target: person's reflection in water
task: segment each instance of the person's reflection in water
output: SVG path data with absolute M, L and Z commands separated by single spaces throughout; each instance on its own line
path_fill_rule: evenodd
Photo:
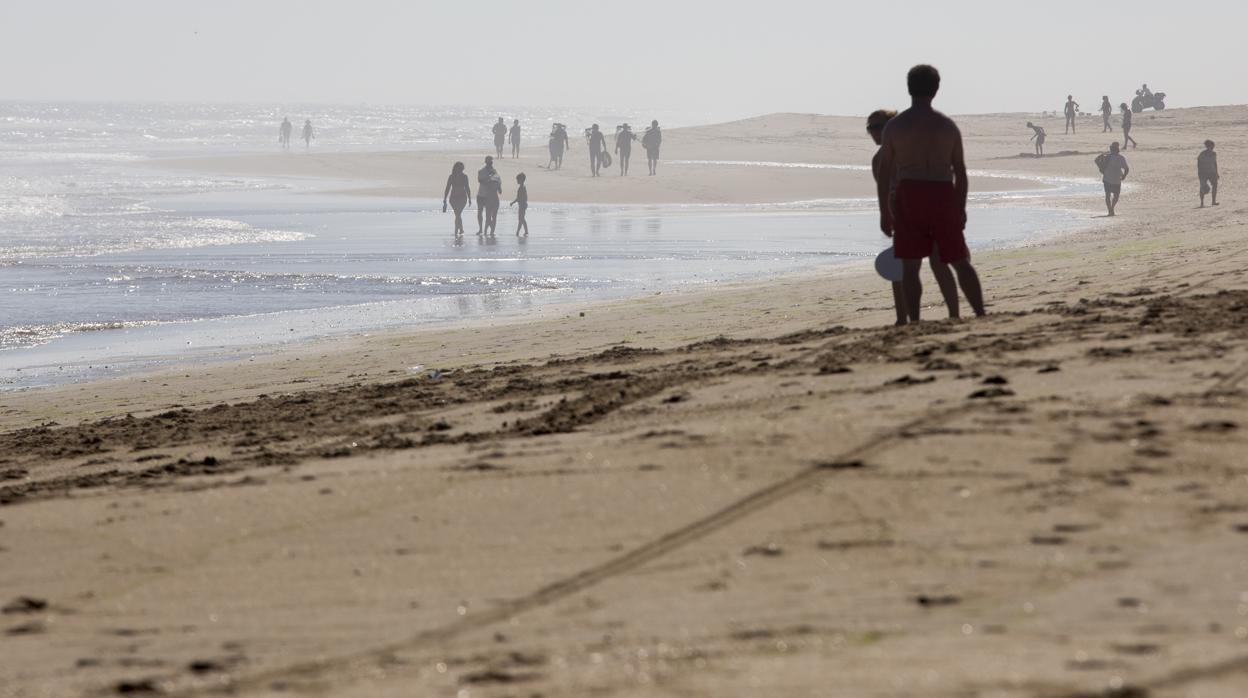
M 656 234 L 662 232 L 662 218 L 658 217 L 654 217 L 646 219 L 646 229 L 647 233 Z
M 550 234 L 557 236 L 563 236 L 567 231 L 567 212 L 563 209 L 554 209 L 550 211 Z
M 634 221 L 631 217 L 625 217 L 617 220 L 617 233 L 624 234 L 632 234 Z

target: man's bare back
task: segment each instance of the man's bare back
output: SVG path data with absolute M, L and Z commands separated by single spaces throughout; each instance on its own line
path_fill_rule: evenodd
M 942 113 L 929 108 L 912 108 L 892 119 L 885 129 L 883 139 L 884 158 L 892 163 L 895 181 L 909 180 L 954 182 L 956 173 L 955 162 L 962 159 L 961 134 L 955 123 Z
M 889 193 L 900 181 L 953 182 L 964 210 L 969 190 L 960 131 L 952 119 L 928 106 L 915 105 L 906 110 L 890 121 L 884 131 L 881 150 L 879 189 L 882 206 L 886 206 Z

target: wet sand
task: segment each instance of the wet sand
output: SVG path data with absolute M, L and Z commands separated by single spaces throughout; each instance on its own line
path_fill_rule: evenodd
M 521 321 L 332 341 L 248 362 L 8 395 L 0 413 L 0 585 L 6 661 L 0 663 L 0 695 L 201 694 L 226 686 L 239 695 L 550 696 L 756 695 L 1227 698 L 1248 692 L 1248 514 L 1244 454 L 1248 381 L 1248 230 L 1232 184 L 1242 169 L 1238 110 L 1224 107 L 1138 116 L 1131 179 L 1116 222 L 1052 242 L 978 256 L 992 316 L 892 329 L 889 288 L 864 270 L 848 269 L 593 306 L 545 309 Z M 1049 176 L 1089 176 L 1100 127 L 1049 144 L 1087 157 L 1003 160 L 1026 150 L 1025 118 L 992 115 L 961 120 L 973 166 Z M 1194 159 L 1205 137 L 1220 141 L 1224 204 L 1198 211 Z M 867 155 L 846 123 L 830 140 L 829 162 Z M 1098 200 L 1054 203 L 1101 215 Z

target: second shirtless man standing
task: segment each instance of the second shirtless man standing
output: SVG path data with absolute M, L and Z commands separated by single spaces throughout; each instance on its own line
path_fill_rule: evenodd
M 960 131 L 952 120 L 932 108 L 932 101 L 939 89 L 940 77 L 936 68 L 920 64 L 910 70 L 907 80 L 913 106 L 888 122 L 883 134 L 878 188 L 881 216 L 881 231 L 894 238 L 895 256 L 903 261 L 902 288 L 910 315 L 916 320 L 921 303 L 922 287 L 919 274 L 923 259 L 936 253 L 941 261 L 953 267 L 960 287 L 978 317 L 985 313 L 981 286 L 965 240 L 966 208 L 969 188 Z

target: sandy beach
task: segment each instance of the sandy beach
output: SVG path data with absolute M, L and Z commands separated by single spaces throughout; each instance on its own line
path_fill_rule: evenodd
M 532 201 L 584 204 L 755 204 L 874 196 L 874 184 L 860 170 L 824 169 L 829 166 L 868 166 L 873 150 L 859 119 L 796 114 L 784 114 L 714 126 L 665 130 L 660 176 L 646 177 L 645 151 L 635 145 L 628 178 L 617 178 L 618 166 L 604 168 L 602 178 L 590 178 L 585 140 L 576 136 L 560 170 L 547 171 L 548 157 L 544 134 L 531 134 L 518 162 L 510 157 L 495 162 L 507 195 L 514 192 L 514 175 L 525 171 Z M 417 151 L 382 153 L 283 153 L 166 160 L 159 164 L 172 169 L 217 174 L 310 178 L 362 183 L 342 190 L 363 195 L 441 198 L 451 164 L 460 159 L 474 174 L 490 151 L 486 150 Z M 972 188 L 978 192 L 1038 189 L 1040 183 L 1016 177 L 973 177 Z
M 1248 420 L 1248 207 L 1241 200 L 1243 107 L 1208 107 L 1137 115 L 1128 186 L 1115 221 L 1104 221 L 1101 198 L 1040 200 L 1092 219 L 1086 231 L 976 256 L 991 314 L 982 320 L 946 321 L 930 282 L 922 325 L 893 328 L 890 288 L 863 265 L 581 307 L 548 306 L 520 318 L 329 340 L 244 361 L 154 371 L 121 379 L 5 394 L 0 410 L 0 696 L 154 695 L 329 696 L 765 696 L 1051 698 L 1230 698 L 1248 695 L 1248 470 L 1243 461 Z M 500 162 L 505 181 L 523 165 L 535 203 L 760 203 L 871 195 L 870 173 L 854 170 L 711 164 L 707 162 L 867 165 L 873 150 L 860 119 L 780 115 L 667 133 L 660 176 L 648 179 L 638 150 L 629 180 L 587 178 L 579 142 L 559 173 L 537 170 L 538 155 Z M 454 158 L 475 166 L 486 148 L 472 152 L 246 156 L 164 162 L 185 171 L 331 179 L 358 193 L 437 197 Z M 1074 136 L 1061 136 L 1061 118 L 1047 118 L 1050 158 L 1026 158 L 1029 114 L 959 117 L 970 168 L 1014 176 L 973 180 L 972 191 L 1034 187 L 1040 177 L 1096 177 L 1093 157 L 1115 138 L 1089 117 Z M 1220 143 L 1223 205 L 1198 210 L 1195 159 L 1206 137 Z

